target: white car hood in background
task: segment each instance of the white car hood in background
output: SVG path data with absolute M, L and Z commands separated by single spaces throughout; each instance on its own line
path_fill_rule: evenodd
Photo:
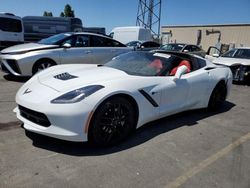
M 35 43 L 29 43 L 25 44 L 22 44 L 13 46 L 5 49 L 0 52 L 4 54 L 11 53 L 13 53 L 27 51 L 32 51 L 44 49 L 48 49 L 58 47 L 58 45 L 47 45 Z
M 217 59 L 213 60 L 213 63 L 218 64 L 229 66 L 239 65 L 243 65 L 250 66 L 250 59 L 246 59 L 232 58 L 222 57 L 218 57 L 220 58 L 215 58 Z
M 59 65 L 52 71 L 48 71 L 44 73 L 40 73 L 42 74 L 37 76 L 40 83 L 56 90 L 60 92 L 77 89 L 83 87 L 94 84 L 98 84 L 106 81 L 118 79 L 123 78 L 129 76 L 126 73 L 117 69 L 112 68 L 103 66 L 99 67 L 96 65 Z

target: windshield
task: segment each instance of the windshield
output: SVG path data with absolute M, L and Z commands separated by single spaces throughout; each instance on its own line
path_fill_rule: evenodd
M 54 45 L 58 44 L 59 42 L 65 39 L 70 36 L 71 36 L 71 34 L 67 34 L 63 33 L 65 34 L 60 34 L 56 35 L 43 39 L 38 42 L 39 44 Z
M 126 44 L 128 47 L 136 47 L 140 45 L 142 43 L 139 41 L 132 41 Z
M 121 70 L 127 73 L 127 74 L 141 76 L 164 76 L 168 75 L 170 71 L 173 67 L 177 66 L 181 59 L 176 56 L 168 54 L 161 53 L 147 52 L 128 52 L 130 53 L 123 54 L 114 58 L 109 62 L 104 65 L 110 67 Z
M 7 32 L 22 32 L 23 30 L 22 26 L 22 22 L 20 20 L 8 18 L 2 18 L 4 17 L 0 18 L 0 30 Z
M 163 45 L 160 49 L 170 51 L 181 51 L 183 49 L 184 45 L 185 44 L 165 44 L 167 45 Z
M 230 50 L 221 56 L 222 57 L 237 58 L 239 58 L 250 59 L 250 49 L 234 49 Z

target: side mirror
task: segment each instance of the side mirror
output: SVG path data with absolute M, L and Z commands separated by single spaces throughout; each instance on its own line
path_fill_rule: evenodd
M 221 54 L 220 50 L 217 48 L 213 46 L 210 46 L 208 49 L 207 53 L 205 54 L 215 57 L 219 57 Z
M 187 66 L 183 65 L 179 67 L 178 68 L 175 75 L 173 79 L 173 81 L 176 81 L 181 78 L 182 75 L 186 73 L 187 69 L 188 69 Z
M 219 56 L 219 54 L 212 54 L 212 56 L 218 58 Z
M 142 49 L 142 46 L 138 43 L 134 48 L 134 50 L 138 50 Z
M 71 48 L 71 44 L 67 43 L 65 43 L 64 45 L 63 43 L 63 48 Z
M 189 50 L 185 50 L 182 52 L 187 53 L 189 52 Z

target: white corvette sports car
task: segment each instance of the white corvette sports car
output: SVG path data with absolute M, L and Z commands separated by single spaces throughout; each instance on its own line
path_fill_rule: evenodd
M 19 105 L 15 109 L 17 116 L 24 124 L 24 128 L 29 131 L 48 136 L 71 141 L 90 141 L 96 144 L 103 145 L 108 145 L 116 143 L 127 137 L 134 129 L 139 127 L 146 123 L 160 118 L 166 116 L 191 109 L 208 108 L 214 109 L 220 106 L 226 98 L 229 92 L 232 81 L 232 74 L 229 68 L 215 65 L 205 59 L 192 55 L 173 52 L 157 51 L 152 52 L 130 52 L 119 56 L 104 65 L 63 65 L 52 67 L 39 73 L 34 76 L 20 88 L 16 96 L 16 103 Z

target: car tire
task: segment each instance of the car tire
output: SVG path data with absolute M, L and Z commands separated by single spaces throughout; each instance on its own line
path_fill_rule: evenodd
M 39 72 L 52 66 L 56 65 L 56 64 L 53 60 L 49 59 L 40 59 L 42 60 L 38 60 L 33 67 L 32 72 L 33 75 Z
M 90 125 L 89 135 L 89 142 L 95 145 L 102 146 L 110 146 L 118 143 L 124 140 L 132 131 L 136 125 L 136 111 L 133 106 L 131 102 L 125 98 L 117 96 L 118 97 L 113 97 L 106 100 L 99 106 L 95 112 Z
M 225 84 L 226 83 L 220 82 L 215 86 L 215 87 L 210 97 L 208 107 L 209 110 L 215 110 L 222 106 L 223 103 L 225 102 L 227 93 L 227 88 Z

